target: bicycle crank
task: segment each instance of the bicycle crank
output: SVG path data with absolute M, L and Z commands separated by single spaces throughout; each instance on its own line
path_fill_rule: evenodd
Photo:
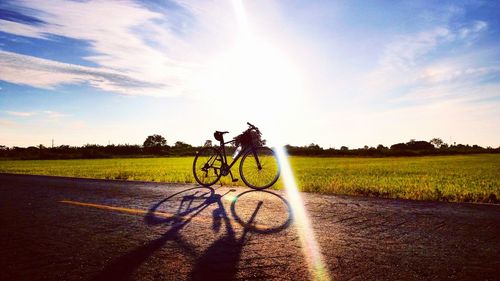
M 227 176 L 229 174 L 231 176 L 232 182 L 236 182 L 240 179 L 234 178 L 234 177 L 231 171 L 229 166 L 227 164 L 223 164 L 223 166 L 221 168 L 221 175 L 223 176 Z
M 220 170 L 222 176 L 226 176 L 231 172 L 229 166 L 227 164 L 223 164 Z

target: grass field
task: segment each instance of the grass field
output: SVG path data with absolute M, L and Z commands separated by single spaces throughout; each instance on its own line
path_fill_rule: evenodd
M 412 157 L 384 158 L 337 158 L 291 157 L 291 164 L 300 188 L 303 191 L 339 194 L 362 195 L 409 199 L 475 202 L 498 202 L 500 195 L 500 154 L 483 154 L 481 155 Z M 0 161 L 0 172 L 30 174 L 66 176 L 90 178 L 136 180 L 188 183 L 194 182 L 191 169 L 193 157 L 175 157 L 169 158 L 98 159 L 94 160 L 10 160 Z M 226 177 L 222 182 L 227 185 L 232 184 Z M 282 188 L 280 181 L 274 188 Z M 242 185 L 241 181 L 235 184 Z

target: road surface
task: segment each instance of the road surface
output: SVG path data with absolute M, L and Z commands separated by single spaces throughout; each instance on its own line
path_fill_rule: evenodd
M 310 280 L 311 276 L 305 258 L 290 205 L 284 193 L 275 191 L 262 192 L 241 188 L 220 187 L 204 188 L 193 185 L 114 181 L 0 174 L 0 280 L 260 280 L 265 279 L 288 280 Z M 497 280 L 500 275 L 500 206 L 412 201 L 311 194 L 303 193 L 302 196 L 325 263 L 333 280 Z

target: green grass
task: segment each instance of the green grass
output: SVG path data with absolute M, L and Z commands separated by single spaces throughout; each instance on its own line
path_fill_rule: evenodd
M 361 195 L 411 199 L 471 202 L 496 202 L 500 195 L 500 154 L 483 154 L 481 155 L 412 157 L 382 158 L 337 158 L 291 157 L 291 163 L 300 189 L 304 191 L 337 194 Z M 13 173 L 80 177 L 89 178 L 137 180 L 188 183 L 195 182 L 191 171 L 192 157 L 173 157 L 167 158 L 98 159 L 94 160 L 12 160 L 0 161 L 0 172 Z M 226 177 L 222 182 L 227 185 L 232 184 Z M 281 188 L 283 183 L 278 183 L 274 188 Z
M 500 195 L 500 155 L 486 155 L 412 157 L 389 158 L 294 158 L 292 162 L 298 183 L 304 191 L 359 195 L 363 195 L 424 200 L 460 201 L 465 202 L 495 202 Z

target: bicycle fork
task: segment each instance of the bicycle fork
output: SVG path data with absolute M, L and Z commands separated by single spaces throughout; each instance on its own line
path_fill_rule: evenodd
M 257 165 L 259 172 L 262 168 L 262 166 L 260 162 L 256 152 L 255 153 L 255 148 L 252 152 L 254 157 L 257 164 Z

